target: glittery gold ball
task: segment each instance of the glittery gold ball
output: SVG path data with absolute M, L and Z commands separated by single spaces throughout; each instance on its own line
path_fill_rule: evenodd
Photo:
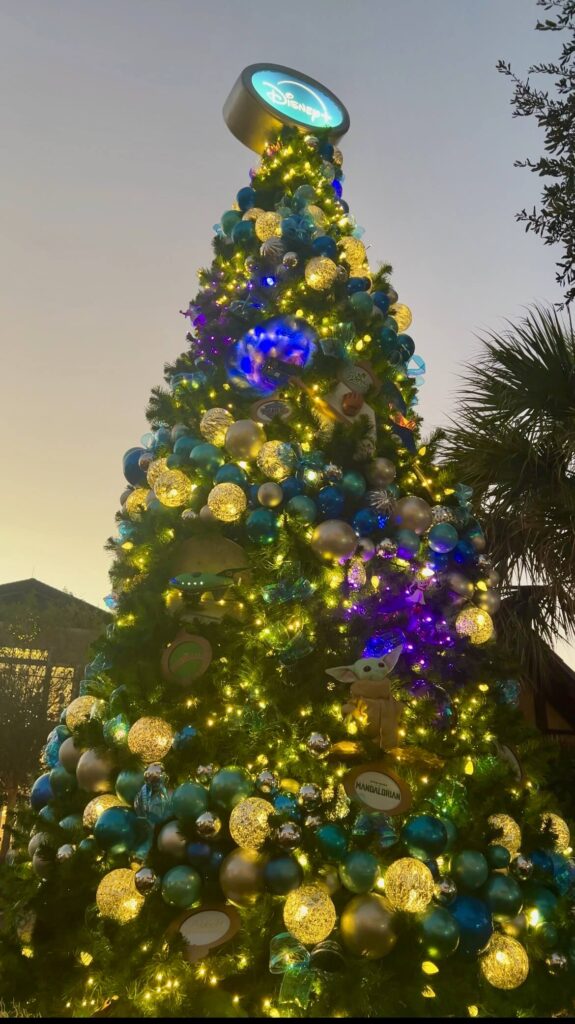
M 385 874 L 384 881 L 385 895 L 394 909 L 415 913 L 423 912 L 431 900 L 434 892 L 434 881 L 430 870 L 424 863 L 414 858 L 406 857 L 393 862 L 388 868 Z
M 131 752 L 141 758 L 144 763 L 148 764 L 161 761 L 170 748 L 173 740 L 173 731 L 170 725 L 163 719 L 156 717 L 142 717 L 133 724 L 128 734 L 128 746 Z
M 359 239 L 349 236 L 341 239 L 339 245 L 342 252 L 342 256 L 349 265 L 351 269 L 360 269 L 366 261 L 366 252 L 365 247 Z
M 153 490 L 155 495 L 163 505 L 173 508 L 180 507 L 186 503 L 191 496 L 192 490 L 190 481 L 186 474 L 179 470 L 170 470 L 163 473 L 155 482 Z
M 135 489 L 129 493 L 124 503 L 123 508 L 131 520 L 139 520 L 147 508 L 147 501 L 150 491 L 146 488 L 142 487 Z
M 243 800 L 233 808 L 229 821 L 229 828 L 230 834 L 239 847 L 256 850 L 264 844 L 270 833 L 269 818 L 275 809 L 268 801 L 254 797 Z
M 522 838 L 520 827 L 514 819 L 507 815 L 502 813 L 498 813 L 490 816 L 487 822 L 488 826 L 496 834 L 491 841 L 491 845 L 500 845 L 506 848 L 513 857 L 520 850 Z
M 148 483 L 151 488 L 153 488 L 156 480 L 168 470 L 167 462 L 167 458 L 159 458 L 152 461 L 149 466 L 146 474 Z
M 97 703 L 97 698 L 90 695 L 76 697 L 68 706 L 66 710 L 65 717 L 67 728 L 72 730 L 89 719 L 92 709 Z
M 123 806 L 122 802 L 115 794 L 105 793 L 94 797 L 86 806 L 83 813 L 83 824 L 85 828 L 92 830 L 103 811 L 116 806 Z
M 459 613 L 455 621 L 456 630 L 459 635 L 467 636 L 472 644 L 479 645 L 489 640 L 493 635 L 494 631 L 493 622 L 489 613 L 475 606 L 468 606 Z
M 256 220 L 262 215 L 266 212 L 260 208 L 252 207 L 243 214 L 242 220 Z
M 247 507 L 247 497 L 242 488 L 233 483 L 222 483 L 216 485 L 210 492 L 207 499 L 208 506 L 215 518 L 223 522 L 234 522 L 241 518 Z
M 307 212 L 311 217 L 317 228 L 325 229 L 328 224 L 328 218 L 322 209 L 316 205 L 312 204 L 307 206 Z
M 275 212 L 265 212 L 256 218 L 255 223 L 255 231 L 256 235 L 260 241 L 264 241 L 271 237 L 281 235 L 281 216 Z
M 486 981 L 497 989 L 508 990 L 515 989 L 525 981 L 529 972 L 529 959 L 525 948 L 515 939 L 497 932 L 492 935 L 487 949 L 480 959 L 480 966 L 481 972 Z
M 319 256 L 308 260 L 305 266 L 305 276 L 306 282 L 313 290 L 322 291 L 329 289 L 334 284 L 337 279 L 337 266 L 332 260 L 325 256 Z
M 105 875 L 100 882 L 96 894 L 96 901 L 100 914 L 117 922 L 123 924 L 137 917 L 144 902 L 144 898 L 136 889 L 134 872 L 128 869 L 116 869 Z
M 304 944 L 314 944 L 327 938 L 332 931 L 336 921 L 336 910 L 326 887 L 315 884 L 307 884 L 289 893 L 285 901 L 283 914 L 285 926 L 294 937 Z
M 553 842 L 555 852 L 563 853 L 570 845 L 570 831 L 568 825 L 561 817 L 554 813 L 546 812 L 540 817 L 540 826 L 542 831 L 545 831 L 545 839 Z
M 261 447 L 257 456 L 257 464 L 261 471 L 273 480 L 280 481 L 286 478 L 290 473 L 295 464 L 295 453 L 289 444 L 275 440 L 266 442 Z
M 389 314 L 394 317 L 397 323 L 399 333 L 406 331 L 412 323 L 412 314 L 410 309 L 405 305 L 401 304 L 397 304 L 389 307 Z
M 209 442 L 219 447 L 223 447 L 225 441 L 227 430 L 234 421 L 233 417 L 229 411 L 223 408 L 214 407 L 214 408 L 207 410 L 200 420 L 200 431 L 203 437 Z

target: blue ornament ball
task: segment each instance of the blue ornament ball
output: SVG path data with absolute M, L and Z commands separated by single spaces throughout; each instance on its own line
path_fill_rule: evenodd
M 208 809 L 208 793 L 206 789 L 198 783 L 190 782 L 185 782 L 179 786 L 175 790 L 172 797 L 172 804 L 174 813 L 179 821 L 186 823 L 192 823 L 202 814 Z
M 239 466 L 231 462 L 220 467 L 217 471 L 214 479 L 216 484 L 223 483 L 233 483 L 244 488 L 247 484 L 247 476 L 244 470 Z
M 246 521 L 246 531 L 248 536 L 251 541 L 259 545 L 266 545 L 274 543 L 277 539 L 279 531 L 279 521 L 277 515 L 269 509 L 265 508 L 258 508 L 249 514 Z
M 256 194 L 255 190 L 251 186 L 247 186 L 240 189 L 237 194 L 236 198 L 240 211 L 244 213 L 255 206 Z
M 358 293 L 366 291 L 369 287 L 370 282 L 368 278 L 356 276 L 352 276 L 348 279 L 346 287 L 347 293 L 351 296 Z
M 188 751 L 194 748 L 197 742 L 197 738 L 198 732 L 196 728 L 190 725 L 187 725 L 183 727 L 175 734 L 172 746 L 175 751 Z
M 174 454 L 187 459 L 190 455 L 192 450 L 201 443 L 201 440 L 193 436 L 182 436 L 175 441 L 173 452 Z
M 194 868 L 183 865 L 179 865 L 168 870 L 162 879 L 161 890 L 162 897 L 166 903 L 177 908 L 186 909 L 193 906 L 199 899 L 201 891 L 201 877 Z
M 288 515 L 302 523 L 307 524 L 313 523 L 317 517 L 318 511 L 316 504 L 310 497 L 301 494 L 295 496 L 288 501 L 286 508 Z M 281 483 L 285 493 L 284 481 Z
M 317 506 L 320 517 L 329 519 L 336 518 L 340 518 L 343 511 L 345 498 L 343 493 L 338 486 L 328 485 L 320 490 L 317 496 Z
M 365 477 L 360 473 L 356 471 L 348 471 L 343 475 L 340 486 L 345 496 L 353 501 L 358 501 L 362 498 L 366 491 L 367 486 Z
M 299 820 L 301 816 L 301 811 L 297 799 L 293 794 L 287 793 L 280 793 L 273 797 L 273 805 L 276 817 L 284 821 L 291 820 Z
M 411 358 L 415 352 L 415 344 L 413 340 L 409 335 L 401 333 L 397 335 L 397 342 L 402 359 L 405 362 Z
M 379 518 L 377 513 L 373 509 L 364 508 L 356 512 L 352 519 L 352 524 L 353 528 L 358 535 L 363 537 L 368 536 L 374 532 L 379 528 Z
M 335 241 L 328 235 L 323 236 L 319 236 L 312 241 L 312 249 L 315 256 L 325 256 L 335 261 L 337 258 L 337 247 Z
M 440 523 L 431 527 L 427 537 L 430 548 L 437 553 L 444 554 L 452 550 L 458 542 L 459 538 L 458 532 L 455 527 L 448 523 Z
M 230 811 L 242 800 L 249 796 L 253 791 L 254 786 L 250 778 L 243 769 L 233 766 L 223 768 L 212 777 L 209 791 L 210 799 L 218 809 Z
M 197 445 L 193 448 L 190 454 L 190 461 L 199 468 L 211 473 L 215 473 L 225 461 L 225 457 L 222 451 L 212 444 L 206 442 Z
M 132 804 L 145 782 L 144 776 L 143 772 L 129 769 L 124 769 L 117 775 L 115 786 L 117 796 L 128 804 Z
M 485 857 L 481 852 L 472 850 L 464 850 L 459 853 L 453 858 L 451 866 L 451 872 L 458 885 L 467 889 L 477 889 L 481 887 L 487 879 L 489 872 L 489 868 L 488 863 Z
M 53 798 L 54 794 L 52 790 L 50 779 L 50 774 L 47 773 L 37 778 L 33 785 L 30 794 L 30 801 L 32 808 L 36 811 L 40 811 Z
M 95 839 L 99 847 L 108 852 L 115 854 L 128 852 L 135 844 L 136 834 L 137 817 L 131 809 L 123 807 L 110 807 L 98 817 L 94 830 Z
M 276 895 L 285 895 L 300 886 L 303 878 L 303 872 L 298 862 L 290 856 L 281 856 L 269 860 L 264 868 L 264 884 L 269 891 Z
M 186 848 L 186 858 L 191 865 L 196 868 L 203 869 L 209 864 L 213 851 L 213 847 L 208 843 L 199 841 L 189 842 Z
M 231 237 L 234 244 L 242 246 L 247 245 L 254 239 L 255 235 L 254 225 L 252 220 L 240 220 L 233 226 L 231 233 Z
M 373 854 L 365 850 L 355 850 L 346 855 L 338 869 L 340 879 L 345 888 L 356 894 L 368 892 L 373 888 L 378 874 L 379 862 Z
M 334 862 L 341 861 L 346 855 L 348 851 L 348 841 L 347 836 L 344 830 L 340 825 L 333 823 L 328 823 L 319 827 L 315 833 L 315 838 L 319 849 L 322 855 L 328 860 Z
M 445 825 L 440 819 L 430 815 L 418 815 L 408 821 L 402 830 L 401 837 L 413 855 L 424 860 L 430 855 L 436 856 L 442 853 L 447 847 L 448 837 Z
M 123 457 L 123 470 L 126 480 L 135 487 L 146 484 L 146 471 L 140 467 L 139 462 L 140 456 L 146 453 L 146 449 L 138 447 L 134 447 L 127 450 Z
M 385 315 L 389 308 L 390 304 L 390 300 L 386 293 L 381 291 L 376 291 L 371 293 L 373 302 L 376 307 Z
M 38 815 L 41 820 L 46 824 L 56 824 L 57 820 L 57 816 L 55 812 L 53 807 L 47 804 L 38 811 Z
M 549 882 L 554 877 L 554 871 L 553 862 L 548 852 L 542 849 L 536 849 L 530 852 L 529 856 L 534 866 L 533 879 L 535 881 Z M 52 782 L 53 790 L 54 786 Z
M 282 481 L 281 485 L 284 497 L 284 503 L 290 500 L 295 496 L 303 494 L 304 488 L 304 482 L 296 477 L 288 477 Z
M 450 905 L 449 911 L 456 921 L 460 929 L 460 941 L 459 950 L 465 955 L 476 955 L 485 949 L 493 932 L 493 924 L 490 910 L 487 904 L 473 896 L 459 895 Z

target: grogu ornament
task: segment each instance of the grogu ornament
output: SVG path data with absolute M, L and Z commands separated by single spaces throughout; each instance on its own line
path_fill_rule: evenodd
M 401 706 L 393 696 L 388 676 L 394 667 L 404 647 L 400 645 L 381 657 L 361 658 L 351 665 L 332 668 L 327 670 L 327 674 L 339 681 L 351 683 L 350 701 L 342 706 L 343 714 L 349 715 L 363 723 L 365 735 L 376 740 L 381 749 L 391 749 L 398 745 L 398 733 L 401 711 Z

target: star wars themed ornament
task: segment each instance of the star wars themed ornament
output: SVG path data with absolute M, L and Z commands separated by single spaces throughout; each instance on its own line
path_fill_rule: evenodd
M 178 608 L 181 620 L 187 623 L 199 623 L 220 622 L 227 615 L 241 622 L 245 613 L 242 602 L 233 593 L 227 594 L 228 589 L 232 590 L 231 583 L 243 585 L 248 579 L 248 561 L 244 550 L 236 543 L 218 534 L 209 536 L 196 536 L 183 541 L 176 552 L 172 568 L 180 576 L 197 574 L 197 577 L 215 584 L 215 577 L 227 581 L 225 590 L 215 585 L 204 585 L 192 607 Z
M 169 926 L 167 934 L 172 937 L 179 933 L 184 941 L 184 954 L 189 962 L 193 963 L 204 958 L 213 950 L 223 945 L 229 941 L 238 933 L 241 923 L 240 916 L 233 906 L 223 904 L 206 904 L 192 911 L 187 910 L 176 918 Z
M 361 725 L 366 736 L 376 740 L 381 749 L 392 749 L 398 745 L 401 705 L 393 696 L 390 682 L 387 677 L 395 665 L 403 649 L 401 644 L 381 657 L 366 657 L 358 659 L 355 663 L 326 670 L 327 674 L 339 681 L 351 683 L 350 701 L 342 706 L 343 715 L 349 715 Z
M 365 396 L 370 390 L 374 395 L 379 391 L 381 384 L 371 365 L 367 362 L 361 362 L 357 363 L 349 362 L 345 362 L 338 372 L 338 380 L 350 389 Z
M 185 689 L 204 674 L 212 661 L 212 648 L 208 640 L 200 636 L 181 631 L 163 653 L 161 664 L 162 674 L 165 680 Z
M 278 398 L 273 397 L 262 399 L 252 405 L 250 411 L 251 418 L 257 422 L 264 424 L 268 424 L 276 420 L 284 422 L 290 419 L 293 414 L 293 408 L 288 402 Z
M 350 771 L 343 779 L 343 785 L 346 792 L 352 801 L 358 802 L 371 810 L 380 811 L 388 815 L 404 814 L 411 805 L 411 792 L 406 782 L 400 778 L 383 762 L 374 762 L 368 764 L 360 765 Z

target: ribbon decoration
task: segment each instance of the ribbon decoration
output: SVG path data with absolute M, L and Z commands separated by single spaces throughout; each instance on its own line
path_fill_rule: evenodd
M 343 955 L 339 944 L 329 939 L 319 943 L 310 951 L 289 933 L 285 932 L 274 936 L 271 941 L 269 967 L 270 973 L 283 975 L 278 998 L 278 1008 L 284 1016 L 301 1016 L 301 1011 L 307 1008 L 310 998 L 315 977 L 340 970 L 344 964 Z
M 271 605 L 279 605 L 296 600 L 305 600 L 312 596 L 314 588 L 309 580 L 303 577 L 292 582 L 286 581 L 281 581 L 277 584 L 272 584 L 267 586 L 262 589 L 262 596 L 266 604 Z

